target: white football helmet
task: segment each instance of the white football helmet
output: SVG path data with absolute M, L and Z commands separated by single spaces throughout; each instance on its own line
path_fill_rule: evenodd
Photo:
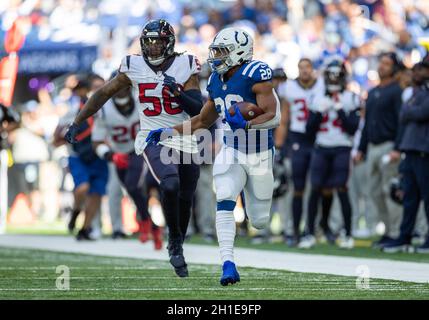
M 241 29 L 235 28 L 226 28 L 218 32 L 209 48 L 209 57 L 208 62 L 213 72 L 217 72 L 219 74 L 223 74 L 233 67 L 247 61 L 252 60 L 253 52 L 253 39 L 249 34 Z

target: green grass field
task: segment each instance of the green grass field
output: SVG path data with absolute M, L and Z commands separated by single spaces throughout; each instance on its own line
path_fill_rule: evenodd
M 429 299 L 429 284 L 420 284 L 396 281 L 370 279 L 370 289 L 356 289 L 356 278 L 339 276 L 246 268 L 239 268 L 242 281 L 236 285 L 222 288 L 218 282 L 220 266 L 190 264 L 190 278 L 182 279 L 175 276 L 168 262 L 142 260 L 138 259 L 102 257 L 78 254 L 59 253 L 39 250 L 16 249 L 0 247 L 0 299 L 235 299 L 396 299 Z M 59 275 L 55 268 L 60 265 L 67 265 L 70 271 L 70 290 L 66 291 L 56 289 L 56 280 Z
M 372 241 L 377 239 L 363 240 L 355 239 L 355 248 L 352 250 L 346 250 L 340 249 L 336 246 L 327 244 L 318 244 L 316 247 L 309 250 L 303 250 L 295 248 L 289 248 L 285 243 L 276 243 L 250 244 L 250 237 L 245 237 L 237 236 L 235 242 L 236 247 L 250 248 L 254 249 L 279 251 L 312 254 L 318 254 L 367 258 L 382 259 L 387 259 L 401 261 L 408 261 L 429 263 L 429 254 L 418 254 L 400 253 L 390 254 L 381 252 L 380 250 L 371 248 Z M 51 235 L 68 235 L 64 224 L 55 223 L 51 225 L 44 224 L 39 226 L 23 227 L 8 227 L 7 233 L 12 234 L 35 234 L 48 236 Z M 207 243 L 199 236 L 193 236 L 191 239 L 186 241 L 188 243 L 210 245 L 218 246 L 216 242 L 212 243 Z M 137 236 L 134 237 L 136 240 Z

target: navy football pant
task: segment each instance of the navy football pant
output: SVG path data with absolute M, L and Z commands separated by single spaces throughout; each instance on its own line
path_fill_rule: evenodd
M 144 187 L 144 173 L 143 167 L 144 159 L 133 152 L 129 153 L 129 167 L 126 169 L 117 169 L 117 174 L 119 179 L 136 206 L 138 214 L 141 220 L 145 220 L 151 217 L 150 216 L 148 210 L 148 200 L 145 194 Z
M 178 165 L 173 163 L 166 164 L 161 161 L 161 150 L 166 147 L 159 145 L 150 144 L 145 149 L 143 155 L 151 173 L 155 179 L 159 184 L 162 206 L 169 233 L 169 239 L 181 239 L 183 242 L 186 233 L 190 218 L 193 199 L 199 176 L 199 166 L 193 163 L 184 165 L 181 161 Z M 181 158 L 185 155 L 181 152 L 170 149 L 174 154 Z
M 313 150 L 310 167 L 310 174 L 311 184 L 313 188 L 333 188 L 346 187 L 350 171 L 350 157 L 351 149 L 347 147 L 327 148 L 317 147 Z
M 300 232 L 299 228 L 300 226 L 303 208 L 303 196 L 307 178 L 307 174 L 309 170 L 312 152 L 312 146 L 301 143 L 296 142 L 292 144 L 289 152 L 291 163 L 292 176 L 292 180 L 294 188 L 294 192 L 292 202 L 292 208 L 294 231 L 295 237 L 299 237 Z
M 420 203 L 423 199 L 428 225 L 429 223 L 429 154 L 414 152 L 406 152 L 406 156 L 399 166 L 399 170 L 402 175 L 402 181 L 404 194 L 403 201 L 403 216 L 400 228 L 400 238 L 404 241 L 411 243 L 412 234 L 415 226 Z
M 329 148 L 317 147 L 313 151 L 310 169 L 312 189 L 310 196 L 308 210 L 308 232 L 314 235 L 315 229 L 315 222 L 318 210 L 319 199 L 322 195 L 322 189 L 336 189 L 338 194 L 344 220 L 345 231 L 347 236 L 351 236 L 351 214 L 352 216 L 350 201 L 347 189 L 347 183 L 350 170 L 350 148 L 346 147 Z M 322 227 L 325 231 L 328 230 L 328 219 L 331 199 L 327 193 L 324 200 L 323 210 Z

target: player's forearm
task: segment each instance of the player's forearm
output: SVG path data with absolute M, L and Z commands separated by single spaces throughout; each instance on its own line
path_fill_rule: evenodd
M 172 128 L 174 129 L 176 134 L 181 135 L 191 134 L 195 132 L 196 130 L 201 129 L 205 129 L 210 127 L 210 125 L 206 123 L 202 120 L 200 115 L 196 115 L 189 120 L 184 122 L 181 124 L 174 127 Z
M 276 112 L 268 111 L 249 121 L 250 123 L 250 128 L 253 129 L 271 129 L 277 127 L 280 123 L 280 116 L 276 116 Z
M 66 142 L 64 139 L 60 139 L 54 138 L 53 143 L 52 141 L 52 145 L 55 147 L 58 147 L 63 145 L 67 143 Z
M 77 115 L 74 121 L 75 125 L 79 125 L 82 123 L 87 119 L 93 115 L 107 102 L 110 97 L 107 95 L 102 92 L 104 91 L 99 90 L 94 93 L 89 99 L 85 105 L 80 111 Z

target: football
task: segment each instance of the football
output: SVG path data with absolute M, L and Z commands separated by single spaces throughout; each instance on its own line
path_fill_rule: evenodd
M 237 105 L 244 119 L 248 121 L 253 119 L 264 113 L 264 111 L 256 105 L 252 103 L 248 102 L 239 102 L 228 109 L 229 114 L 232 116 L 236 113 L 235 112 L 234 106 Z

